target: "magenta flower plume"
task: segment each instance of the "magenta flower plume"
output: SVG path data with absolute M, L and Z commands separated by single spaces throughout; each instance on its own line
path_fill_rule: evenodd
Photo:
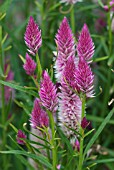
M 93 86 L 94 76 L 92 72 L 90 67 L 85 60 L 81 57 L 79 61 L 78 68 L 77 68 L 74 76 L 75 78 L 76 83 L 78 87 L 79 92 L 82 93 L 86 94 L 86 97 L 93 97 L 94 93 L 93 95 Z
M 14 79 L 14 72 L 11 70 L 10 65 L 11 64 L 5 64 L 5 66 L 4 71 L 6 75 L 7 73 L 7 76 L 5 80 L 9 82 L 13 81 Z M 15 93 L 14 89 L 11 88 L 7 86 L 5 86 L 5 101 L 7 105 L 10 99 L 11 96 L 13 100 L 13 97 L 14 99 Z M 0 91 L 0 93 L 1 93 L 1 92 Z
M 66 17 L 65 16 L 61 24 L 57 34 L 56 35 L 56 39 L 55 39 L 57 46 L 58 54 L 55 64 L 56 73 L 56 77 L 58 80 L 59 82 L 62 76 L 62 73 L 66 64 L 66 62 L 70 56 L 75 57 L 75 43 L 72 32 L 68 23 L 68 21 Z
M 26 74 L 31 75 L 29 76 L 33 75 L 36 68 L 36 64 L 34 60 L 27 54 L 29 53 L 26 53 L 26 61 L 23 66 L 23 67 L 26 72 Z
M 73 56 L 69 57 L 67 63 L 66 61 L 66 65 L 64 69 L 62 79 L 61 77 L 62 83 L 63 85 L 64 83 L 64 87 L 65 85 L 68 89 L 69 87 L 72 88 L 73 90 L 77 90 L 78 86 L 77 87 L 75 80 L 74 82 L 75 77 L 74 76 L 76 68 L 76 65 L 73 57 L 71 57 Z
M 80 149 L 80 144 L 78 139 L 76 139 L 74 146 L 74 147 L 79 153 Z
M 79 58 L 83 56 L 83 57 L 87 62 L 91 62 L 89 60 L 91 59 L 94 53 L 94 44 L 90 35 L 88 28 L 86 24 L 85 23 L 82 29 L 81 34 L 80 34 L 77 46 L 77 53 L 79 57 Z
M 18 129 L 17 137 L 16 137 L 18 145 L 19 144 L 24 145 L 26 143 L 24 142 L 26 141 L 22 140 L 27 138 L 23 131 L 19 130 Z M 21 137 L 22 139 L 20 139 Z
M 84 129 L 91 123 L 87 121 L 89 120 L 86 119 L 86 117 L 84 117 L 81 122 L 81 127 Z
M 59 124 L 62 130 L 68 138 L 73 137 L 71 136 L 75 137 L 77 135 L 71 130 L 68 129 L 71 128 L 77 131 L 79 131 L 79 124 L 81 124 L 81 108 L 82 104 L 80 98 L 73 92 L 67 88 L 63 85 L 61 87 L 61 93 L 59 95 L 59 112 L 58 114 Z
M 32 16 L 31 15 L 28 23 L 28 24 L 26 28 L 25 37 L 24 35 L 25 43 L 28 47 L 29 48 L 28 51 L 33 55 L 34 55 L 39 51 L 37 50 L 41 47 L 42 41 L 41 34 L 41 30 L 39 30 L 39 28 L 37 24 L 35 22 Z
M 51 80 L 47 72 L 45 70 L 42 75 L 42 81 L 41 79 L 40 89 L 39 93 L 42 104 L 46 109 L 54 113 L 57 111 L 57 106 L 58 102 L 57 95 L 57 91 L 56 87 Z
M 42 128 L 45 126 L 46 127 L 48 127 L 49 123 L 49 120 L 47 115 L 45 111 L 41 108 L 40 101 L 37 97 L 34 102 L 34 106 L 32 111 L 30 120 L 31 124 L 32 127 L 35 128 L 39 127 Z

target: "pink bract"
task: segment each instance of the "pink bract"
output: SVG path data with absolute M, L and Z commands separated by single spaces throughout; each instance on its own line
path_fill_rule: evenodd
M 39 30 L 39 27 L 35 22 L 32 16 L 31 15 L 28 23 L 28 24 L 26 28 L 25 37 L 24 35 L 25 43 L 29 49 L 27 50 L 33 55 L 35 55 L 38 51 L 38 50 L 41 46 L 42 45 L 41 30 Z

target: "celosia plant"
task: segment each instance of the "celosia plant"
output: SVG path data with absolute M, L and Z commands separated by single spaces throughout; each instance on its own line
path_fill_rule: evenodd
M 57 46 L 57 54 L 54 65 L 54 76 L 52 70 L 43 70 L 38 55 L 38 51 L 41 46 L 42 42 L 41 31 L 39 27 L 32 17 L 30 17 L 26 30 L 24 38 L 30 54 L 26 53 L 26 59 L 21 57 L 24 63 L 23 67 L 28 77 L 32 79 L 35 84 L 35 87 L 25 87 L 30 90 L 29 94 L 32 94 L 35 98 L 34 102 L 33 107 L 27 114 L 29 114 L 28 124 L 35 130 L 35 134 L 28 130 L 25 123 L 24 126 L 24 130 L 39 140 L 30 139 L 19 129 L 16 138 L 18 144 L 25 145 L 27 152 L 22 149 L 22 152 L 17 152 L 23 155 L 30 156 L 36 163 L 38 169 L 43 170 L 47 169 L 54 170 L 70 169 L 75 170 L 82 170 L 89 169 L 87 161 L 92 158 L 88 158 L 89 154 L 87 152 L 94 142 L 96 138 L 99 134 L 100 130 L 98 130 L 97 135 L 91 139 L 88 146 L 85 141 L 85 137 L 86 137 L 93 132 L 93 129 L 89 129 L 90 122 L 87 120 L 86 115 L 87 99 L 95 97 L 94 82 L 94 75 L 91 68 L 92 58 L 94 54 L 94 49 L 95 47 L 88 28 L 85 23 L 80 33 L 77 41 L 76 41 L 66 17 L 64 17 L 62 21 L 55 37 L 55 41 Z M 67 3 L 75 3 L 78 1 L 67 1 Z M 20 103 L 19 103 L 23 108 L 26 113 L 26 108 Z M 36 59 L 31 58 L 36 54 Z M 105 125 L 103 124 L 101 128 L 102 130 Z M 17 132 L 16 128 L 13 126 L 14 130 Z M 69 162 L 66 165 L 66 159 Z M 26 89 L 20 88 L 24 91 Z M 108 118 L 105 120 L 108 122 Z M 35 71 L 37 67 L 37 71 Z
M 78 42 L 76 48 L 75 40 L 74 36 L 68 22 L 67 18 L 65 17 L 60 25 L 60 26 L 56 35 L 55 40 L 57 47 L 57 55 L 54 66 L 55 72 L 55 76 L 59 85 L 58 90 L 56 85 L 52 81 L 49 74 L 46 70 L 42 71 L 38 66 L 37 78 L 40 75 L 39 80 L 41 81 L 36 83 L 36 79 L 33 79 L 38 90 L 39 98 L 35 99 L 33 108 L 32 112 L 30 116 L 30 123 L 31 127 L 41 131 L 45 138 L 49 142 L 46 145 L 51 147 L 51 153 L 47 150 L 47 156 L 51 157 L 52 169 L 55 170 L 63 166 L 58 162 L 57 154 L 58 146 L 60 147 L 58 139 L 56 139 L 57 133 L 57 127 L 61 129 L 66 137 L 67 137 L 71 145 L 75 152 L 78 152 L 79 156 L 79 162 L 78 166 L 76 165 L 79 170 L 81 170 L 83 165 L 83 139 L 78 135 L 84 136 L 84 131 L 88 125 L 88 121 L 86 120 L 85 107 L 87 98 L 93 97 L 94 93 L 94 76 L 91 70 L 90 65 L 92 61 L 92 57 L 94 53 L 94 44 L 91 38 L 87 25 L 85 23 L 80 34 Z M 30 54 L 36 55 L 37 63 L 39 66 L 40 62 L 38 58 L 38 49 L 40 48 L 42 40 L 41 39 L 41 32 L 38 26 L 34 21 L 34 20 L 31 16 L 28 25 L 26 29 L 25 37 L 25 42 L 29 49 Z M 23 67 L 28 75 L 34 77 L 34 72 L 36 68 L 36 64 L 34 60 L 26 53 L 26 59 Z M 17 139 L 18 143 L 22 144 L 22 140 Z M 19 133 L 17 134 L 25 138 L 26 137 Z M 38 72 L 42 72 L 42 76 Z M 52 129 L 50 133 L 49 127 Z
M 114 140 L 113 134 L 114 116 L 114 94 L 114 35 L 114 0 L 36 0 L 32 1 L 28 0 L 21 1 L 4 0 L 0 2 L 0 170 L 102 170 L 113 170 L 114 158 L 113 146 Z
M 77 134 L 84 135 L 84 129 L 88 126 L 88 122 L 86 121 L 85 114 L 85 110 L 86 98 L 93 97 L 94 93 L 93 86 L 94 77 L 90 67 L 90 62 L 92 62 L 92 57 L 94 53 L 94 44 L 91 38 L 87 25 L 85 23 L 79 37 L 78 43 L 76 48 L 75 40 L 71 29 L 69 25 L 66 16 L 60 25 L 58 32 L 55 39 L 57 46 L 57 57 L 55 63 L 55 75 L 60 85 L 58 91 L 51 80 L 49 75 L 46 70 L 42 72 L 42 77 L 40 80 L 39 95 L 40 99 L 35 99 L 34 103 L 34 107 L 32 111 L 30 121 L 33 128 L 41 128 L 38 130 L 44 129 L 49 126 L 48 117 L 49 115 L 51 131 L 51 135 L 46 129 L 46 133 L 49 137 L 48 139 L 51 145 L 53 145 L 52 152 L 52 160 L 53 170 L 57 168 L 57 142 L 53 140 L 55 140 L 55 134 L 56 136 L 55 128 L 54 117 L 56 117 L 58 124 L 63 132 L 67 137 L 70 141 L 73 146 L 79 153 L 79 163 L 78 168 L 81 170 L 83 163 L 82 157 L 83 153 L 83 145 L 82 141 Z M 39 43 L 41 43 L 41 36 L 39 42 L 34 40 L 34 44 L 31 48 L 31 44 L 33 44 L 33 40 L 40 34 L 37 24 L 34 21 L 32 17 L 30 17 L 29 23 L 26 30 L 25 37 L 25 41 L 27 45 L 30 49 L 29 52 L 33 51 L 32 54 L 36 54 L 39 47 Z M 28 75 L 33 75 L 36 65 L 27 53 L 26 55 L 26 61 L 24 65 L 25 70 Z M 57 114 L 57 108 L 58 110 L 58 117 Z M 77 56 L 75 55 L 77 50 Z

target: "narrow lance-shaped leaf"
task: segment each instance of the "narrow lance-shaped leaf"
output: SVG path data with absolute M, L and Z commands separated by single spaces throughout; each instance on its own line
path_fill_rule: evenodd
M 90 148 L 98 137 L 104 128 L 111 118 L 114 113 L 114 107 L 109 113 L 100 126 L 97 131 L 91 139 L 87 145 L 84 152 L 84 157 L 85 155 Z
M 1 154 L 13 154 L 20 155 L 24 155 L 31 158 L 35 160 L 37 160 L 47 167 L 48 168 L 52 169 L 52 165 L 51 165 L 46 157 L 40 154 L 38 155 L 32 154 L 29 152 L 17 150 L 13 150 L 9 151 L 0 151 Z

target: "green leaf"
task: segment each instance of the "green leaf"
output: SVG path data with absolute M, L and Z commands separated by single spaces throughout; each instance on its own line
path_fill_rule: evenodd
M 3 45 L 6 40 L 8 36 L 7 32 L 2 40 L 1 44 Z
M 42 68 L 38 54 L 37 52 L 36 56 L 37 66 L 37 75 L 39 82 L 42 74 Z
M 100 134 L 104 128 L 111 118 L 114 112 L 114 107 L 109 113 L 100 126 L 96 132 L 87 145 L 84 152 L 84 156 L 85 156 L 87 152 L 93 144 Z
M 38 97 L 38 93 L 35 92 L 31 90 L 28 90 L 24 87 L 17 85 L 13 83 L 0 80 L 0 83 L 4 85 L 12 88 L 18 90 L 29 94 L 30 95 L 35 96 L 33 97 Z
M 93 62 L 97 62 L 101 61 L 106 60 L 110 57 L 109 56 L 105 56 L 103 57 L 95 58 L 94 57 Z
M 98 0 L 99 5 L 103 8 L 104 6 L 101 0 Z
M 30 134 L 43 141 L 49 144 L 50 144 L 48 141 L 41 137 L 36 135 L 30 131 L 26 128 L 27 123 L 24 123 L 23 126 L 24 130 Z
M 10 123 L 10 125 L 15 132 L 16 132 L 17 134 L 18 130 L 14 125 Z
M 24 109 L 22 110 L 24 110 L 26 114 L 30 116 L 30 113 L 28 109 L 27 110 L 27 106 L 26 106 L 21 102 L 19 102 L 16 100 L 13 101 L 20 107 Z
M 0 13 L 0 22 L 6 15 L 6 13 L 2 13 L 4 14 Z
M 51 165 L 46 157 L 40 154 L 38 155 L 32 154 L 29 152 L 17 150 L 11 150 L 9 151 L 0 151 L 1 154 L 10 154 L 23 155 L 33 159 L 33 160 L 37 160 L 47 167 L 48 168 L 52 169 L 52 165 Z
M 110 162 L 114 162 L 114 158 L 108 158 L 110 159 L 106 159 L 96 160 L 88 162 L 88 166 L 89 165 L 93 163 L 100 164 L 104 164 Z
M 94 131 L 96 129 L 93 129 L 91 130 L 84 135 L 84 139 L 86 137 Z
M 0 11 L 1 13 L 5 13 L 8 9 L 12 1 L 13 0 L 6 0 L 0 7 Z
M 24 158 L 24 157 L 20 155 L 16 155 L 17 158 L 27 167 L 29 167 L 29 170 L 34 170 L 34 166 L 33 168 L 32 166 L 28 161 L 28 160 Z
M 93 122 L 102 123 L 104 119 L 100 117 L 91 115 L 87 115 L 87 119 L 93 121 Z M 107 123 L 110 124 L 114 125 L 114 120 L 111 120 Z
M 58 127 L 57 128 L 57 129 L 62 141 L 66 144 L 71 154 L 73 154 L 73 149 L 70 143 L 70 142 L 67 137 L 63 134 L 62 130 Z
M 3 71 L 0 65 L 0 76 L 4 77 Z
M 93 9 L 98 8 L 98 5 L 84 5 L 86 6 L 83 5 L 80 9 L 75 12 L 78 13 L 82 11 L 85 11 Z
M 54 11 L 53 10 L 61 5 L 61 3 L 56 3 L 55 5 L 51 6 L 48 12 Z
M 35 1 L 36 6 L 39 8 L 40 12 L 42 12 L 42 5 L 37 1 Z
M 15 154 L 15 155 L 27 168 L 28 166 L 30 170 L 34 170 L 34 169 L 28 161 L 28 160 L 23 157 L 24 156 L 18 155 Z M 10 150 L 12 150 L 14 149 L 8 146 L 6 147 Z M 22 150 L 24 149 L 17 144 L 18 148 L 19 146 L 21 150 L 22 148 Z M 13 140 L 13 143 L 14 141 L 16 145 L 16 143 L 10 136 L 11 140 Z

